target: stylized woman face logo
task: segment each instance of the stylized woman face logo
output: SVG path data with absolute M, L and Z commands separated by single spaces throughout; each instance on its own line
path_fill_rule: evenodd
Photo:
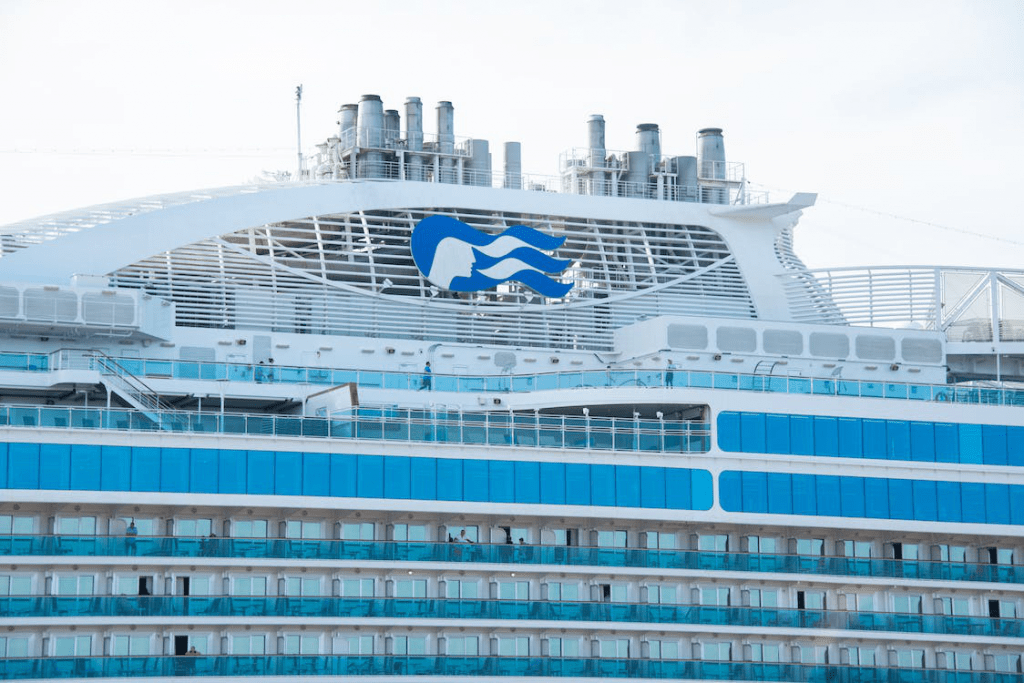
M 475 262 L 475 257 L 472 246 L 454 238 L 444 238 L 438 244 L 434 254 L 433 264 L 426 276 L 429 281 L 441 288 L 449 289 L 454 278 L 459 277 L 470 278 L 473 274 L 473 266 Z

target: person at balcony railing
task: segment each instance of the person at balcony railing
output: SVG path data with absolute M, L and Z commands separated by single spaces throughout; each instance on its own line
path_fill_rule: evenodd
M 674 387 L 674 371 L 676 367 L 672 359 L 668 359 L 665 376 L 666 387 Z
M 423 372 L 423 376 L 419 390 L 425 389 L 432 390 L 432 372 L 429 360 L 425 365 Z
M 126 546 L 126 550 L 129 555 L 135 555 L 137 551 L 136 548 L 136 541 L 138 534 L 138 530 L 133 519 L 125 531 L 126 541 L 125 539 Z

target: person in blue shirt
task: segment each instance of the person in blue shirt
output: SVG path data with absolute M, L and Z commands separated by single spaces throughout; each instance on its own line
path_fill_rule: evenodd
M 425 389 L 432 390 L 432 372 L 429 360 L 424 367 L 420 390 Z

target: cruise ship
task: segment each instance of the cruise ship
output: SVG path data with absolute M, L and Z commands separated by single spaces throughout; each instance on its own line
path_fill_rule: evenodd
M 793 229 L 815 194 L 776 198 L 751 190 L 742 164 L 727 159 L 722 129 L 702 128 L 688 154 L 664 154 L 658 124 L 639 124 L 634 151 L 607 149 L 603 116 L 581 117 L 580 146 L 561 155 L 557 177 L 524 174 L 520 142 L 504 142 L 498 167 L 487 140 L 456 137 L 452 103 L 437 103 L 435 133 L 424 132 L 424 103 L 410 96 L 400 112 L 367 95 L 339 109 L 337 130 L 286 179 L 143 198 L 23 221 L 0 229 L 0 679 L 297 679 L 380 681 L 422 675 L 439 681 L 615 678 L 735 681 L 1021 683 L 1024 679 L 1024 388 L 1024 276 L 1024 272 L 932 266 L 809 270 L 793 250 Z

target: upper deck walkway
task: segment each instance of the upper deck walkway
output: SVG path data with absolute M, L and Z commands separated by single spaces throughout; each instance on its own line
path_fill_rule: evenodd
M 691 388 L 830 396 L 840 396 L 1004 406 L 1024 406 L 1024 390 L 994 387 L 939 384 L 885 382 L 686 370 L 624 369 L 584 370 L 529 374 L 465 375 L 424 374 L 419 372 L 391 372 L 368 370 L 207 362 L 160 359 L 119 358 L 113 360 L 131 375 L 152 379 L 246 382 L 264 384 L 331 386 L 354 384 L 361 388 L 411 390 L 429 389 L 436 392 L 479 393 L 520 393 L 587 388 L 650 387 L 673 388 Z M 59 351 L 52 354 L 0 353 L 0 371 L 51 372 L 70 369 L 97 370 L 94 358 L 80 351 Z

